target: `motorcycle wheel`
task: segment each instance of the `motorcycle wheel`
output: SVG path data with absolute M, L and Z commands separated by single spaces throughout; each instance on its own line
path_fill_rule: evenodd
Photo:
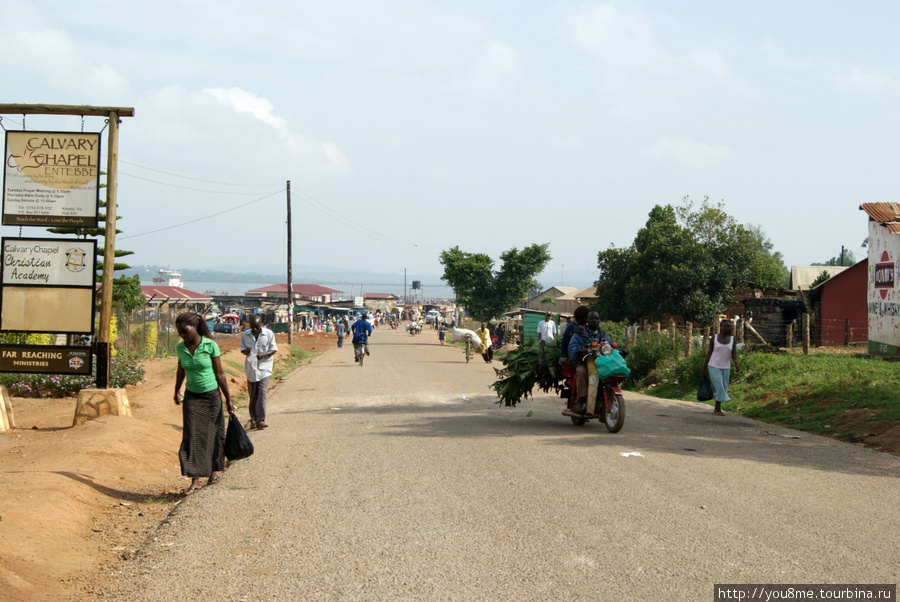
M 619 432 L 623 427 L 625 419 L 625 410 L 624 397 L 619 394 L 611 394 L 611 397 L 609 410 L 606 414 L 605 419 L 605 424 L 608 431 L 614 433 Z
M 584 426 L 586 422 L 586 418 L 580 417 L 570 416 L 571 420 L 574 425 L 579 426 Z

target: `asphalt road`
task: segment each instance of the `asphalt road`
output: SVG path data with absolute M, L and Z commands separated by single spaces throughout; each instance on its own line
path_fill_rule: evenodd
M 184 500 L 146 544 L 106 597 L 144 600 L 712 600 L 715 583 L 898 583 L 900 562 L 900 458 L 823 438 L 730 416 L 714 418 L 708 406 L 626 394 L 627 420 L 621 433 L 611 434 L 595 421 L 578 428 L 560 414 L 561 400 L 543 394 L 514 408 L 499 407 L 490 385 L 494 370 L 477 357 L 467 366 L 461 350 L 438 344 L 434 330 L 416 336 L 380 329 L 372 336 L 372 354 L 361 369 L 353 362 L 352 347 L 330 351 L 296 372 L 269 397 L 269 430 L 251 433 L 257 453 L 231 466 L 219 484 Z

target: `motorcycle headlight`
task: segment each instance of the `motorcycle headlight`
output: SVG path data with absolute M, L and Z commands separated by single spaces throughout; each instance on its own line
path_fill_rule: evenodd
M 607 356 L 611 355 L 613 350 L 612 346 L 608 344 L 604 344 L 601 348 L 600 353 L 601 351 L 601 355 Z

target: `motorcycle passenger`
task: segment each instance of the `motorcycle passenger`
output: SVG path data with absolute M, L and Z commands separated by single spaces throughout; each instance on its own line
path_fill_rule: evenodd
M 611 344 L 612 342 L 608 335 L 599 326 L 600 318 L 598 313 L 592 310 L 588 313 L 586 326 L 576 326 L 568 346 L 569 361 L 576 366 L 576 402 L 570 407 L 574 411 L 580 413 L 585 411 L 588 389 L 588 376 L 586 363 L 583 358 L 590 351 L 592 342 L 596 342 L 601 345 L 605 342 Z
M 363 346 L 366 356 L 370 355 L 368 345 L 368 337 L 373 331 L 372 326 L 367 319 L 366 314 L 362 314 L 360 318 L 350 327 L 353 334 L 352 343 L 355 346 L 359 344 Z M 355 356 L 355 361 L 359 361 L 358 360 Z
M 573 335 L 576 327 L 584 327 L 587 323 L 588 315 L 590 311 L 588 307 L 580 304 L 573 312 L 574 321 L 567 324 L 561 337 L 559 364 L 569 363 L 568 352 L 568 346 Z

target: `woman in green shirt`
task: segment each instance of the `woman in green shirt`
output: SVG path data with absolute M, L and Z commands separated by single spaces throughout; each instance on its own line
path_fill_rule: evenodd
M 176 346 L 178 361 L 174 399 L 176 404 L 183 404 L 183 436 L 179 454 L 182 474 L 192 478 L 191 486 L 184 493 L 188 496 L 202 487 L 200 477 L 208 477 L 208 484 L 215 484 L 220 479 L 216 472 L 224 469 L 225 420 L 222 404 L 223 395 L 230 414 L 235 412 L 220 357 L 221 353 L 217 344 L 213 341 L 207 324 L 198 314 L 187 312 L 179 315 L 176 320 L 176 328 L 182 339 Z M 183 402 L 180 393 L 182 384 L 186 384 Z

